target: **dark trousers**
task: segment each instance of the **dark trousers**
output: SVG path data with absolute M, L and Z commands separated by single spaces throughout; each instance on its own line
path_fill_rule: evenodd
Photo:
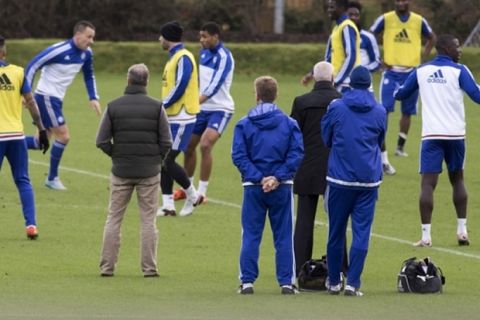
M 296 275 L 298 276 L 301 267 L 304 263 L 312 258 L 314 225 L 318 201 L 320 195 L 298 195 L 298 202 L 294 238 L 294 246 L 296 266 Z
M 297 278 L 302 265 L 308 260 L 312 259 L 313 245 L 314 237 L 313 237 L 316 213 L 318 202 L 320 195 L 298 195 L 297 198 L 298 203 L 294 237 L 294 246 L 296 266 L 296 274 Z M 343 267 L 342 270 L 345 275 L 348 268 L 347 250 L 345 246 L 344 253 Z M 324 254 L 320 253 L 317 258 L 318 259 Z

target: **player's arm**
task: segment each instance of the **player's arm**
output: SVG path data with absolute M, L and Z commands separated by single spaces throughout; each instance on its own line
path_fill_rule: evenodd
M 30 60 L 25 69 L 25 77 L 28 84 L 32 89 L 34 80 L 36 72 L 44 66 L 49 64 L 53 62 L 58 55 L 58 50 L 54 52 L 55 47 L 48 47 L 37 54 L 35 57 Z
M 289 122 L 291 133 L 286 142 L 288 143 L 288 150 L 286 153 L 285 161 L 280 165 L 274 173 L 275 178 L 279 181 L 283 181 L 288 180 L 293 178 L 299 167 L 303 158 L 304 154 L 304 148 L 303 137 L 296 120 L 292 119 Z
M 26 79 L 24 79 L 23 84 L 21 89 L 21 93 L 24 99 L 26 107 L 28 110 L 34 123 L 37 127 L 39 134 L 39 145 L 44 154 L 48 150 L 49 146 L 49 141 L 48 136 L 42 122 L 40 113 L 38 107 L 34 98 L 31 92 L 31 89 Z
M 217 66 L 214 71 L 214 72 L 206 89 L 201 92 L 200 99 L 200 103 L 203 103 L 217 93 L 220 88 L 225 82 L 229 73 L 232 71 L 233 63 L 231 56 L 222 48 L 218 51 L 218 55 L 219 60 Z
M 334 86 L 336 87 L 340 84 L 344 82 L 345 80 L 350 74 L 355 64 L 357 55 L 359 54 L 356 49 L 356 40 L 357 42 L 356 34 L 356 30 L 348 25 L 343 28 L 342 33 L 342 40 L 343 46 L 345 50 L 344 55 L 345 53 L 345 59 L 339 71 L 334 80 Z
M 165 99 L 163 101 L 163 105 L 166 109 L 169 107 L 181 98 L 184 94 L 191 77 L 193 70 L 193 64 L 191 60 L 185 55 L 178 60 L 175 81 L 175 86 Z
M 378 47 L 378 43 L 383 43 L 381 35 L 384 31 L 385 23 L 384 15 L 380 15 L 375 21 L 372 25 L 369 30 L 375 37 Z M 379 58 L 380 64 L 380 66 L 385 69 L 389 69 L 392 67 L 388 65 L 385 62 L 380 59 Z
M 426 20 L 427 19 L 422 18 L 422 31 L 421 31 L 423 38 L 424 36 L 427 40 L 425 44 L 423 53 L 422 54 L 422 61 L 427 61 L 430 53 L 436 42 L 436 35 L 431 28 Z
M 476 83 L 475 79 L 470 71 L 466 66 L 462 65 L 461 72 L 459 78 L 459 82 L 460 88 L 462 88 L 473 101 L 479 104 L 480 104 L 480 86 Z
M 83 74 L 86 87 L 89 98 L 89 105 L 100 117 L 101 113 L 101 106 L 99 100 L 99 96 L 97 91 L 96 80 L 95 82 L 93 63 L 93 54 L 91 50 L 88 51 L 89 56 L 85 61 L 82 67 Z
M 380 68 L 381 64 L 380 53 L 379 49 L 378 44 L 375 38 L 372 34 L 367 32 L 368 33 L 364 33 L 365 35 L 364 39 L 366 44 L 366 50 L 369 57 L 370 64 L 369 62 L 369 64 L 365 66 L 370 72 L 374 72 Z
M 263 178 L 263 174 L 256 167 L 250 159 L 247 144 L 243 132 L 243 124 L 238 122 L 234 129 L 233 141 L 232 146 L 232 152 L 231 156 L 234 164 L 238 169 L 241 175 L 243 180 L 247 182 L 260 183 Z
M 415 72 L 411 72 L 407 79 L 402 86 L 395 90 L 394 94 L 394 98 L 397 100 L 404 100 L 411 96 L 411 94 L 415 92 L 419 87 L 418 85 L 417 70 L 413 71 Z
M 335 100 L 330 103 L 330 104 L 327 109 L 327 111 L 323 117 L 322 116 L 321 125 L 321 133 L 322 139 L 326 147 L 330 148 L 332 147 L 333 137 L 334 112 L 335 104 Z
M 324 60 L 331 63 L 331 53 L 332 49 L 331 44 L 331 37 L 329 37 L 327 42 L 326 49 L 324 57 Z M 314 79 L 313 76 L 313 67 L 311 70 L 302 77 L 301 82 L 302 85 L 306 86 Z
M 96 146 L 102 150 L 106 155 L 111 156 L 113 151 L 112 136 L 113 138 L 112 131 L 112 126 L 108 108 L 107 106 L 100 123 L 96 138 Z

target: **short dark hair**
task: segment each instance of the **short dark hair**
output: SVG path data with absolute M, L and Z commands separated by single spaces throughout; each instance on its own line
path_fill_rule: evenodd
M 349 1 L 347 5 L 347 9 L 350 8 L 355 8 L 359 10 L 360 13 L 362 10 L 362 6 L 360 2 L 356 1 Z
M 259 99 L 264 102 L 269 103 L 274 102 L 277 96 L 278 86 L 277 80 L 270 76 L 262 76 L 254 80 L 254 85 L 256 94 Z
M 449 34 L 443 34 L 438 36 L 435 47 L 437 51 L 437 53 L 441 53 L 442 54 L 446 53 L 446 51 L 445 49 L 453 45 L 453 41 L 458 38 L 453 35 Z
M 0 48 L 3 48 L 5 44 L 5 39 L 1 34 L 0 36 Z
M 90 21 L 82 20 L 76 23 L 73 29 L 73 34 L 77 33 L 78 32 L 83 32 L 87 27 L 92 29 L 95 30 L 95 27 Z
M 203 25 L 200 30 L 208 32 L 208 34 L 213 35 L 219 35 L 220 37 L 221 30 L 220 26 L 215 22 L 211 21 L 204 24 Z

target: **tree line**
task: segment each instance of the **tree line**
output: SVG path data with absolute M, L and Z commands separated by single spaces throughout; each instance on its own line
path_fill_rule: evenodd
M 146 0 L 139 1 L 127 0 L 44 0 L 40 1 L 22 0 L 0 0 L 0 33 L 9 38 L 67 38 L 71 36 L 72 28 L 76 21 L 83 19 L 90 20 L 98 27 L 97 40 L 128 41 L 157 40 L 160 26 L 169 20 L 178 20 L 186 29 L 185 38 L 192 41 L 197 39 L 197 31 L 204 22 L 214 20 L 224 28 L 227 41 L 246 42 L 269 42 L 273 41 L 296 42 L 324 41 L 330 32 L 331 24 L 325 12 L 326 0 L 313 0 L 310 7 L 298 8 L 287 7 L 285 11 L 285 34 L 279 36 L 267 31 L 273 20 L 273 10 L 265 0 Z M 479 19 L 478 0 L 423 0 L 412 2 L 412 9 L 426 17 L 437 34 L 452 33 L 464 41 Z M 393 9 L 393 0 L 359 1 L 364 4 L 364 15 L 363 19 L 365 27 L 370 26 L 377 15 L 386 10 Z

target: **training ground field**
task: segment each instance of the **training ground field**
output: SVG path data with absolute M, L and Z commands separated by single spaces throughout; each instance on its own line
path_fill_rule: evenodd
M 158 258 L 160 278 L 143 278 L 140 268 L 139 220 L 135 197 L 130 204 L 122 229 L 122 246 L 114 278 L 100 278 L 98 267 L 103 228 L 108 206 L 110 160 L 94 144 L 99 118 L 89 109 L 83 82 L 80 75 L 68 91 L 64 111 L 72 137 L 64 156 L 60 173 L 68 192 L 47 190 L 43 185 L 48 168 L 49 156 L 30 151 L 30 175 L 36 193 L 37 213 L 40 236 L 37 241 L 26 240 L 18 196 L 5 159 L 0 175 L 0 319 L 294 319 L 480 319 L 480 196 L 480 109 L 466 97 L 467 128 L 467 156 L 465 174 L 469 197 L 468 221 L 471 246 L 458 248 L 456 240 L 456 218 L 451 200 L 451 191 L 446 174 L 442 174 L 436 191 L 432 232 L 433 248 L 415 248 L 410 244 L 420 238 L 418 203 L 419 186 L 418 161 L 420 117 L 413 117 L 411 133 L 406 146 L 409 158 L 389 157 L 398 172 L 394 177 L 386 176 L 380 190 L 369 253 L 363 276 L 364 297 L 354 298 L 316 293 L 305 293 L 295 296 L 281 296 L 274 274 L 274 257 L 271 233 L 267 225 L 261 249 L 260 272 L 253 296 L 241 296 L 236 293 L 240 242 L 240 208 L 242 200 L 240 177 L 230 158 L 233 125 L 254 103 L 252 77 L 237 76 L 232 87 L 237 110 L 232 122 L 214 150 L 214 170 L 208 191 L 209 203 L 200 206 L 191 217 L 158 218 L 159 237 Z M 444 271 L 446 284 L 442 295 L 414 295 L 397 293 L 396 280 L 402 261 L 413 256 L 422 257 L 430 256 Z M 96 74 L 103 107 L 110 100 L 122 94 L 125 86 L 125 75 Z M 293 97 L 308 90 L 299 84 L 299 78 L 283 77 L 273 74 L 279 81 L 280 90 L 279 105 L 289 114 Z M 315 258 L 324 254 L 327 229 L 325 214 L 320 204 L 315 231 Z M 396 145 L 399 111 L 391 116 L 387 142 L 390 150 Z M 160 77 L 153 77 L 148 92 L 155 97 L 160 97 Z M 25 114 L 26 132 L 33 133 L 33 127 Z M 161 70 L 152 70 L 158 76 Z

